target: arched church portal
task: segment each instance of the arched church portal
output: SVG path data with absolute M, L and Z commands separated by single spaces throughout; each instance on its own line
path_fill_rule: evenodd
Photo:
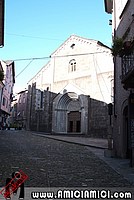
M 87 133 L 88 113 L 87 114 L 88 108 L 87 110 L 88 105 L 88 101 L 86 96 L 84 95 L 79 95 L 79 97 L 76 93 L 72 92 L 66 92 L 64 95 L 60 94 L 54 99 L 53 106 L 53 111 L 52 128 L 52 132 L 55 133 Z

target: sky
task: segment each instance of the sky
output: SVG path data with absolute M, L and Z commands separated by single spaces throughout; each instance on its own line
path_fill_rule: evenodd
M 5 0 L 5 22 L 4 47 L 0 49 L 0 60 L 11 60 L 15 61 L 15 68 L 16 82 L 14 88 L 14 94 L 28 87 L 27 86 L 28 81 L 48 62 L 48 59 L 44 59 L 26 60 L 24 59 L 31 58 L 37 58 L 48 57 L 68 38 L 73 34 L 90 39 L 98 40 L 111 48 L 111 27 L 109 23 L 111 16 L 105 12 L 104 4 L 104 0 Z

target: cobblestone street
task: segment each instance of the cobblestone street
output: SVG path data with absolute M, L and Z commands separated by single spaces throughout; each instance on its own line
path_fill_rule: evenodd
M 0 131 L 0 156 L 1 160 L 0 171 L 0 187 L 5 186 L 5 181 L 7 177 L 11 177 L 11 173 L 20 169 L 27 174 L 29 178 L 26 182 L 26 186 L 33 187 L 101 187 L 128 187 L 132 185 L 120 175 L 117 173 L 104 162 L 101 160 L 86 147 L 75 144 L 71 144 L 60 141 L 56 141 L 48 138 L 44 138 L 37 136 L 33 135 L 29 132 L 19 131 Z

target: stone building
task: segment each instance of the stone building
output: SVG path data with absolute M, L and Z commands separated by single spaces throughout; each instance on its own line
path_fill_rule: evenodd
M 29 91 L 25 90 L 18 93 L 18 96 L 19 94 L 17 105 L 17 113 L 16 124 L 18 128 L 20 128 L 18 127 L 26 129 L 27 113 L 27 98 L 28 92 Z
M 108 117 L 107 108 L 107 104 L 103 102 L 93 99 L 92 99 L 87 95 L 79 94 L 73 91 L 69 91 L 71 92 L 66 92 L 63 94 L 59 94 L 54 98 L 53 103 L 53 107 L 52 128 L 52 132 L 55 133 L 79 133 L 87 135 L 94 137 L 107 137 Z
M 12 101 L 11 108 L 10 123 L 10 129 L 13 128 L 15 128 L 13 129 L 17 128 L 17 102 L 15 102 L 16 100 L 13 102 Z
M 4 45 L 4 19 L 5 13 L 4 15 L 5 11 L 4 13 L 5 7 L 5 0 L 0 0 L 0 47 L 3 47 Z
M 108 128 L 108 115 L 107 104 L 103 102 L 90 98 L 90 96 L 81 94 L 80 92 L 74 90 L 69 92 L 65 89 L 57 94 L 47 90 L 42 91 L 36 88 L 36 83 L 31 86 L 30 85 L 28 89 L 27 108 L 27 129 L 34 131 L 40 131 L 47 132 L 55 134 L 55 133 L 62 134 L 82 134 L 94 137 L 100 137 L 107 138 Z
M 0 106 L 2 102 L 2 96 L 4 84 L 2 80 L 3 76 L 2 78 L 4 70 L 3 69 L 1 62 L 0 63 L 0 80 L 1 78 L 0 83 Z M 1 109 L 1 105 L 0 107 Z
M 53 53 L 52 52 L 50 60 L 29 82 L 29 96 L 28 105 L 30 106 L 29 111 L 29 120 L 32 120 L 27 124 L 31 124 L 36 130 L 42 129 L 43 123 L 39 125 L 37 119 L 44 118 L 44 123 L 45 125 L 45 120 L 50 123 L 51 123 L 50 128 L 51 132 L 56 133 L 78 133 L 94 135 L 102 137 L 106 137 L 107 133 L 108 120 L 107 107 L 107 103 L 111 102 L 112 89 L 112 85 L 111 81 L 113 78 L 113 62 L 110 48 L 98 41 L 84 38 L 78 36 L 72 35 Z M 43 106 L 46 100 L 45 108 L 39 108 L 37 112 L 36 108 L 39 101 L 40 103 L 42 98 Z M 40 98 L 41 91 L 43 96 Z
M 12 61 L 0 61 L 4 72 L 4 78 L 3 82 L 4 86 L 2 90 L 1 104 L 0 111 L 1 119 L 0 119 L 2 124 L 7 124 L 9 127 L 10 123 L 11 106 L 13 91 L 13 89 L 15 81 L 15 69 L 14 62 Z
M 26 126 L 28 130 L 38 131 L 51 132 L 52 128 L 52 109 L 53 99 L 56 95 L 56 94 L 49 91 L 42 91 L 38 89 L 36 89 L 36 83 L 34 83 L 31 87 L 30 84 L 28 88 L 27 105 L 27 122 Z
M 112 1 L 105 0 L 105 11 L 112 14 L 112 19 L 113 41 L 113 48 L 112 50 L 114 54 L 114 104 L 113 127 L 114 151 L 114 155 L 124 158 L 130 158 L 131 166 L 134 166 L 134 77 L 134 64 L 133 66 L 134 60 L 134 0 L 124 0 L 116 1 L 110 0 Z
M 82 94 L 90 95 L 90 97 L 103 102 L 110 103 L 111 101 L 111 81 L 113 74 L 113 60 L 110 48 L 106 46 L 100 42 L 95 40 L 83 38 L 78 36 L 72 35 L 53 53 L 51 55 L 50 61 L 31 79 L 28 83 L 29 86 L 36 82 L 36 88 L 41 90 L 45 90 L 49 89 L 50 92 L 58 93 L 66 87 L 71 88 L 75 87 L 81 90 Z

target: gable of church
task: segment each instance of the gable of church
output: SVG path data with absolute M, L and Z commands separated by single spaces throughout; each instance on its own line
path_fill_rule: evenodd
M 94 49 L 95 51 L 97 47 L 99 51 L 99 47 L 101 48 L 103 47 L 109 49 L 109 48 L 100 42 L 96 40 L 83 38 L 75 35 L 71 35 L 56 51 L 51 54 L 51 57 L 65 56 L 69 56 L 73 55 L 74 56 L 78 54 L 84 54 L 93 53 Z

